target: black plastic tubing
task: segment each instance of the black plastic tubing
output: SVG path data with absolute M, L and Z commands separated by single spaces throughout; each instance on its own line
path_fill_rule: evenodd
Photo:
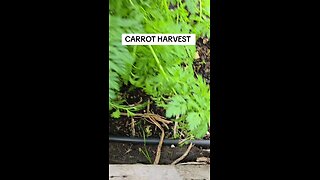
M 143 143 L 150 144 L 158 144 L 160 140 L 159 138 L 146 138 L 146 139 L 135 137 L 114 136 L 113 136 L 109 135 L 109 142 L 121 142 L 126 143 L 141 144 L 145 144 Z M 208 148 L 210 147 L 210 140 L 191 140 L 192 143 L 196 146 L 198 146 Z M 178 144 L 180 141 L 181 140 L 164 139 L 163 144 L 166 145 L 178 145 Z

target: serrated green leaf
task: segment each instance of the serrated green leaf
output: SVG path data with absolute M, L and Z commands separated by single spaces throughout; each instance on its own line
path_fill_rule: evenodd
M 198 1 L 196 0 L 186 0 L 186 2 L 188 9 L 190 12 L 190 13 L 195 14 L 197 10 L 197 6 L 196 6 Z
M 169 118 L 174 116 L 181 115 L 185 114 L 187 110 L 187 104 L 185 100 L 182 96 L 176 95 L 178 96 L 174 96 L 168 104 L 166 112 L 166 117 L 170 117 Z
M 192 113 L 188 113 L 186 120 L 187 120 L 188 124 L 190 130 L 192 131 L 201 123 L 201 119 L 198 113 L 194 112 L 190 112 Z
M 206 123 L 201 123 L 198 127 L 198 129 L 197 127 L 193 133 L 195 137 L 201 139 L 199 138 L 203 138 L 206 134 L 208 130 L 208 124 Z
M 120 118 L 120 112 L 118 108 L 117 110 L 110 115 L 114 118 Z

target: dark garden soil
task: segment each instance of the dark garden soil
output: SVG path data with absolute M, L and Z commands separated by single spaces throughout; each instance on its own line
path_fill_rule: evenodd
M 150 145 L 122 143 L 109 142 L 109 164 L 134 164 L 139 163 L 148 164 L 153 163 L 157 149 L 157 145 Z M 109 135 L 133 137 L 154 137 L 160 139 L 161 131 L 157 126 L 147 121 L 140 118 L 134 118 L 134 126 L 132 126 L 132 119 L 122 115 L 119 119 L 115 119 L 109 116 Z M 200 74 L 206 80 L 207 84 L 210 84 L 210 41 L 206 38 L 199 38 L 196 43 L 197 47 L 197 52 L 193 66 L 194 66 L 195 74 Z M 163 108 L 157 107 L 148 95 L 141 89 L 132 89 L 130 85 L 121 87 L 120 96 L 125 97 L 127 105 L 135 105 L 150 101 L 150 112 L 165 117 L 165 112 Z M 180 147 L 162 146 L 161 156 L 159 164 L 170 164 L 182 155 L 186 151 L 188 146 L 187 145 Z M 195 162 L 200 157 L 209 157 L 211 153 L 199 147 L 194 146 L 189 153 L 181 162 Z M 172 138 L 173 124 L 169 124 L 169 130 L 163 126 L 165 133 L 165 138 Z M 146 108 L 137 112 L 138 113 L 146 113 Z M 210 135 L 203 138 L 206 139 L 210 139 Z M 150 159 L 148 160 L 148 155 L 149 153 Z M 145 131 L 145 134 L 141 133 Z
M 123 143 L 109 143 L 109 164 L 134 164 L 138 163 L 145 164 L 152 164 L 154 160 L 157 149 L 157 145 L 145 145 L 147 146 L 137 144 Z M 188 147 L 189 146 L 177 147 L 163 146 L 161 152 L 161 156 L 159 164 L 170 164 L 173 162 L 185 153 Z M 189 162 L 195 162 L 201 158 L 199 157 L 206 157 L 207 160 L 210 156 L 210 152 L 194 146 L 189 153 L 180 163 Z M 142 151 L 144 151 L 144 153 L 149 152 L 151 163 L 148 159 L 146 155 L 144 155 Z
M 194 69 L 196 74 L 200 74 L 206 80 L 207 84 L 210 84 L 210 41 L 207 39 L 209 38 L 199 38 L 196 43 L 197 51 L 198 55 L 196 55 L 194 63 Z

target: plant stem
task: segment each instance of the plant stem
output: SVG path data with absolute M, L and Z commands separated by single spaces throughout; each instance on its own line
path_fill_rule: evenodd
M 164 8 L 166 12 L 167 18 L 169 18 L 169 6 L 168 6 L 166 1 L 168 0 L 164 0 L 162 1 L 164 4 Z
M 179 2 L 177 5 L 177 25 L 179 22 Z
M 165 72 L 164 71 L 164 70 L 161 64 L 160 63 L 160 62 L 153 49 L 151 45 L 148 45 L 157 63 L 157 65 L 158 65 L 161 72 L 167 81 L 169 81 L 169 80 Z
M 136 44 L 133 48 L 133 52 L 132 54 L 133 56 L 134 61 L 136 57 L 136 55 L 137 45 Z
M 135 7 L 135 6 L 131 0 L 129 0 L 131 4 Z
M 191 53 L 190 55 L 189 49 L 185 46 L 184 46 L 189 57 L 192 58 Z
M 202 17 L 201 19 L 202 15 L 202 2 L 203 1 L 199 0 L 200 5 L 199 10 L 200 8 L 200 21 L 202 21 Z
M 167 81 L 169 82 L 169 77 L 168 79 L 167 75 L 164 70 L 161 64 L 160 63 L 160 62 L 153 49 L 151 45 L 148 45 L 157 63 L 157 65 L 158 65 L 161 72 Z M 172 88 L 173 92 L 177 95 L 177 93 L 174 88 Z
M 151 165 L 152 163 L 152 161 L 150 156 L 146 147 L 146 141 L 144 129 L 140 126 L 140 128 L 143 134 L 144 144 L 144 148 L 146 152 L 146 154 L 142 149 L 142 152 L 147 159 L 150 163 Z

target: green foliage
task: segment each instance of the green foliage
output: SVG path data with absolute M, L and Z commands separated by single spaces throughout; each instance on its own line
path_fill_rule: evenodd
M 120 114 L 121 114 L 118 108 L 117 110 L 112 113 L 111 116 L 115 118 L 120 118 Z
M 114 17 L 109 15 L 110 24 L 109 25 L 109 106 L 110 104 L 111 100 L 116 99 L 116 94 L 120 89 L 120 77 L 125 82 L 129 80 L 132 65 L 133 65 L 134 60 L 131 55 L 127 48 L 121 44 L 121 34 L 125 32 L 128 28 L 121 26 L 120 27 L 121 18 L 117 17 Z
M 117 94 L 123 84 L 130 82 L 133 86 L 141 88 L 152 97 L 158 106 L 165 108 L 167 117 L 179 122 L 179 128 L 183 130 L 190 137 L 202 138 L 208 130 L 208 125 L 210 122 L 210 89 L 205 83 L 201 76 L 194 77 L 193 62 L 193 56 L 196 51 L 195 46 L 121 46 L 121 34 L 126 33 L 159 33 L 163 34 L 167 33 L 172 34 L 178 33 L 185 34 L 192 33 L 196 34 L 196 37 L 205 36 L 210 37 L 210 0 L 186 0 L 183 2 L 180 0 L 126 0 L 120 1 L 110 0 L 109 19 L 110 19 L 109 30 L 109 109 L 114 110 L 111 117 L 119 118 L 122 110 L 133 116 L 133 112 L 145 107 L 144 105 L 129 107 L 123 104 L 123 99 Z M 169 5 L 175 7 L 174 9 L 169 9 Z

